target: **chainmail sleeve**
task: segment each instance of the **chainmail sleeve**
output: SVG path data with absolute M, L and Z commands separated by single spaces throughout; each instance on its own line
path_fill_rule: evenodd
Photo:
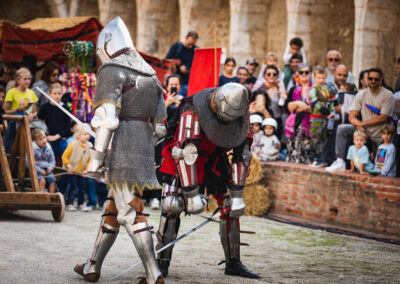
M 123 87 L 126 80 L 126 75 L 123 68 L 111 65 L 106 65 L 100 69 L 98 73 L 96 90 L 93 102 L 95 110 L 100 104 L 109 103 L 114 104 L 120 111 L 121 107 L 121 99 Z
M 157 123 L 162 123 L 167 116 L 167 112 L 165 106 L 165 102 L 163 96 L 163 94 L 160 90 L 158 96 L 156 109 L 154 115 L 154 121 Z

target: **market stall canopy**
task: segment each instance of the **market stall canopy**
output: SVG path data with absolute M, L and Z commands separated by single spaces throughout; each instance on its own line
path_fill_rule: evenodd
M 24 56 L 35 56 L 38 61 L 46 61 L 51 59 L 55 54 L 62 54 L 63 46 L 67 41 L 76 40 L 82 40 L 96 42 L 102 26 L 95 17 L 75 17 L 73 18 L 39 18 L 20 25 L 18 25 L 5 21 L 0 21 L 0 32 L 2 47 L 2 61 L 7 62 L 21 62 Z

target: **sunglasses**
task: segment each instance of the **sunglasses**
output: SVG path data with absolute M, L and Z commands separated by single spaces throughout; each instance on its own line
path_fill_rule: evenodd
M 55 73 L 51 74 L 52 77 L 56 77 L 59 76 L 59 73 Z
M 334 62 L 338 62 L 341 60 L 338 58 L 329 58 L 328 60 L 331 62 L 336 61 Z
M 311 72 L 309 71 L 299 71 L 299 74 L 302 75 L 307 75 Z
M 273 77 L 277 76 L 277 73 L 267 73 L 268 78 L 269 77 Z
M 381 79 L 380 78 L 372 77 L 368 77 L 369 82 L 370 81 L 374 81 L 377 82 Z

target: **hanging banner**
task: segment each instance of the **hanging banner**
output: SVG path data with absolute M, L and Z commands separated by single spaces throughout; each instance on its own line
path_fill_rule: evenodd
M 188 97 L 206 88 L 215 87 L 218 85 L 218 81 L 220 65 L 221 52 L 221 48 L 196 48 L 191 70 L 190 71 L 190 75 L 188 87 Z

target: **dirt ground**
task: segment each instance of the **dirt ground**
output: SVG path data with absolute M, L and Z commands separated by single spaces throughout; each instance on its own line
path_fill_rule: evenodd
M 400 247 L 368 240 L 332 234 L 325 232 L 275 222 L 261 218 L 242 217 L 242 230 L 255 230 L 257 235 L 242 235 L 242 242 L 249 243 L 249 247 L 242 247 L 241 254 L 242 262 L 250 269 L 262 275 L 260 280 L 251 280 L 224 275 L 224 265 L 217 265 L 223 258 L 223 252 L 219 240 L 218 223 L 211 223 L 179 242 L 175 247 L 167 283 L 339 283 L 400 283 Z M 0 212 L 0 283 L 86 283 L 72 270 L 75 264 L 84 262 L 90 256 L 100 220 L 101 211 L 86 212 L 67 212 L 63 222 L 55 224 L 49 211 L 24 211 Z M 139 258 L 127 233 L 122 229 L 114 245 L 103 264 L 102 274 L 99 283 L 134 283 L 145 273 L 141 265 L 112 282 L 108 281 L 114 275 L 138 262 Z M 205 220 L 197 216 L 182 217 L 181 234 Z M 146 208 L 151 214 L 149 224 L 158 228 L 159 211 L 151 211 Z

